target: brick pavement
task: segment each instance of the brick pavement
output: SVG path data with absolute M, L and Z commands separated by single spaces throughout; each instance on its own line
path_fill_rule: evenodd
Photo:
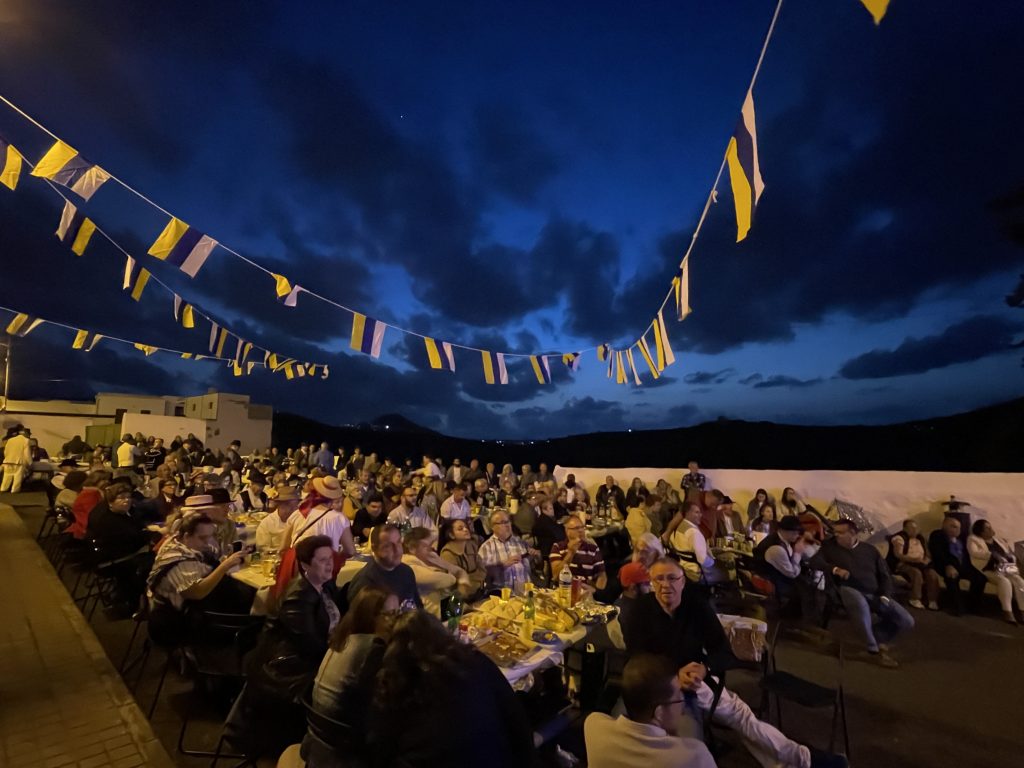
M 138 766 L 169 767 L 173 764 L 88 625 L 15 511 L 9 506 L 0 503 L 0 633 L 0 764 L 7 768 L 134 768 Z

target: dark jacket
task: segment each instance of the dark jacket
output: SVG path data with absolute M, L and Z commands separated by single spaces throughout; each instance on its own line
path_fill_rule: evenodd
M 848 586 L 868 596 L 891 597 L 893 588 L 891 575 L 883 557 L 876 547 L 866 542 L 861 542 L 851 550 L 841 546 L 833 539 L 824 542 L 819 553 L 809 561 L 811 567 L 829 573 L 837 567 L 850 572 L 849 580 L 839 582 L 841 586 Z
M 628 654 L 651 653 L 668 656 L 679 668 L 691 662 L 702 662 L 714 671 L 727 668 L 733 659 L 730 646 L 719 619 L 705 596 L 696 589 L 687 586 L 683 591 L 680 604 L 671 617 L 663 610 L 653 593 L 638 596 L 621 626 Z
M 143 548 L 150 542 L 151 536 L 144 528 L 144 523 L 129 514 L 112 513 L 106 501 L 102 501 L 92 509 L 88 519 L 87 535 L 94 539 L 107 556 L 116 559 L 133 553 Z
M 974 570 L 971 564 L 966 544 L 961 541 L 962 547 L 962 556 L 958 558 L 952 551 L 950 539 L 941 528 L 931 532 L 928 541 L 928 549 L 932 559 L 931 567 L 937 571 L 940 575 L 944 576 L 946 567 L 952 565 L 958 572 L 963 573 Z
M 336 606 L 339 602 L 338 589 L 334 581 L 328 581 L 322 587 L 322 592 L 318 592 L 301 573 L 289 584 L 279 608 L 277 616 L 268 620 L 264 631 L 275 640 L 277 655 L 298 654 L 315 669 L 321 662 L 327 650 L 330 619 L 323 600 L 332 600 Z
M 613 506 L 624 516 L 626 512 L 626 503 L 625 494 L 619 486 L 613 486 L 610 490 L 606 485 L 602 485 L 597 492 L 596 497 L 596 506 L 600 508 L 608 504 Z
M 553 518 L 541 513 L 533 524 L 532 533 L 536 540 L 538 549 L 541 553 L 544 563 L 548 560 L 553 543 L 566 540 L 565 528 Z

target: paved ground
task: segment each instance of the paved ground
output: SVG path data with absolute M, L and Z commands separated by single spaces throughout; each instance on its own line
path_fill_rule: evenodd
M 953 618 L 944 614 L 914 612 L 918 625 L 895 652 L 903 666 L 894 672 L 858 661 L 847 661 L 844 673 L 854 765 L 918 768 L 945 766 L 1006 766 L 1022 764 L 1024 733 L 1020 719 L 1024 688 L 1024 629 L 1001 624 L 994 601 L 990 617 Z M 33 723 L 27 743 L 49 743 L 47 727 L 58 732 L 94 732 L 69 719 L 74 706 L 83 706 L 75 683 L 75 698 L 51 692 L 81 665 L 66 650 L 75 643 L 98 654 L 95 637 L 110 658 L 120 661 L 133 625 L 129 620 L 110 622 L 97 611 L 90 633 L 29 537 L 15 530 L 12 515 L 0 513 L 0 546 L 4 547 L 0 567 L 20 575 L 4 582 L 13 585 L 20 612 L 32 611 L 39 635 L 15 628 L 29 621 L 7 616 L 12 609 L 6 602 L 0 606 L 0 642 L 4 643 L 0 689 L 0 735 L 10 739 L 13 716 Z M 175 754 L 181 704 L 187 684 L 171 673 L 151 728 L 178 766 L 209 765 L 209 760 Z M 824 748 L 827 744 L 831 711 L 805 711 L 788 704 L 783 711 L 784 732 L 797 740 Z M 784 645 L 779 651 L 779 667 L 827 682 L 835 670 L 834 661 Z M 218 713 L 199 715 L 189 731 L 189 743 L 211 747 L 218 735 Z M 51 681 L 44 697 L 33 704 L 21 693 L 10 694 L 12 668 L 16 670 L 14 679 L 35 685 L 38 678 Z M 89 656 L 92 669 L 88 680 L 103 679 L 103 688 L 127 696 L 107 662 Z M 40 497 L 19 496 L 18 512 L 34 535 L 42 512 Z M 737 745 L 718 758 L 720 768 L 753 768 L 757 764 Z M 131 712 L 132 730 L 149 733 L 144 723 L 138 726 L 139 710 L 121 699 L 91 713 L 98 719 L 103 711 Z M 136 693 L 144 708 L 151 702 L 159 665 L 151 663 Z M 759 699 L 752 682 L 736 674 L 729 685 L 751 703 Z M 35 582 L 26 583 L 21 573 L 32 573 L 50 589 L 40 601 Z M 42 759 L 36 762 L 8 762 L 1 765 L 62 765 Z M 849 629 L 841 620 L 833 627 L 843 637 Z M 69 638 L 67 626 L 76 626 L 74 643 Z M 576 747 L 575 734 L 568 734 L 567 745 Z
M 4 586 L 0 607 L 0 764 L 9 768 L 76 766 L 82 768 L 174 765 L 114 669 L 101 646 L 13 509 L 0 503 L 0 581 Z

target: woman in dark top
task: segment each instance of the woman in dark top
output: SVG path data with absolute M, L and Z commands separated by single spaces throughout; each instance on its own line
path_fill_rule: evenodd
M 497 666 L 473 647 L 461 644 L 450 635 L 439 621 L 421 610 L 402 614 L 396 621 L 376 682 L 368 732 L 370 764 L 375 768 L 399 766 L 406 768 L 479 768 L 529 768 L 535 761 L 532 732 L 524 709 Z
M 626 508 L 641 507 L 645 498 L 649 495 L 649 491 L 639 477 L 634 477 L 631 485 L 626 494 Z
M 549 498 L 541 502 L 540 509 L 541 513 L 535 522 L 532 533 L 536 540 L 538 549 L 541 553 L 544 563 L 547 563 L 552 547 L 556 542 L 564 541 L 566 537 L 563 526 L 556 520 L 554 504 Z

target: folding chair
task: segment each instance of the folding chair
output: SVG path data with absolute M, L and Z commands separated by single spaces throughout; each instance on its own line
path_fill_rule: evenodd
M 774 700 L 777 726 L 782 729 L 781 701 L 785 700 L 810 709 L 833 709 L 829 746 L 829 751 L 835 751 L 836 734 L 841 720 L 845 753 L 848 759 L 850 754 L 849 737 L 843 683 L 844 655 L 842 644 L 833 637 L 823 644 L 813 644 L 801 638 L 796 639 L 798 644 L 821 651 L 836 659 L 835 681 L 833 685 L 823 685 L 778 669 L 776 661 L 776 650 L 782 626 L 781 621 L 772 627 L 769 635 L 768 670 L 762 680 L 761 685 L 770 714 L 771 702 Z

